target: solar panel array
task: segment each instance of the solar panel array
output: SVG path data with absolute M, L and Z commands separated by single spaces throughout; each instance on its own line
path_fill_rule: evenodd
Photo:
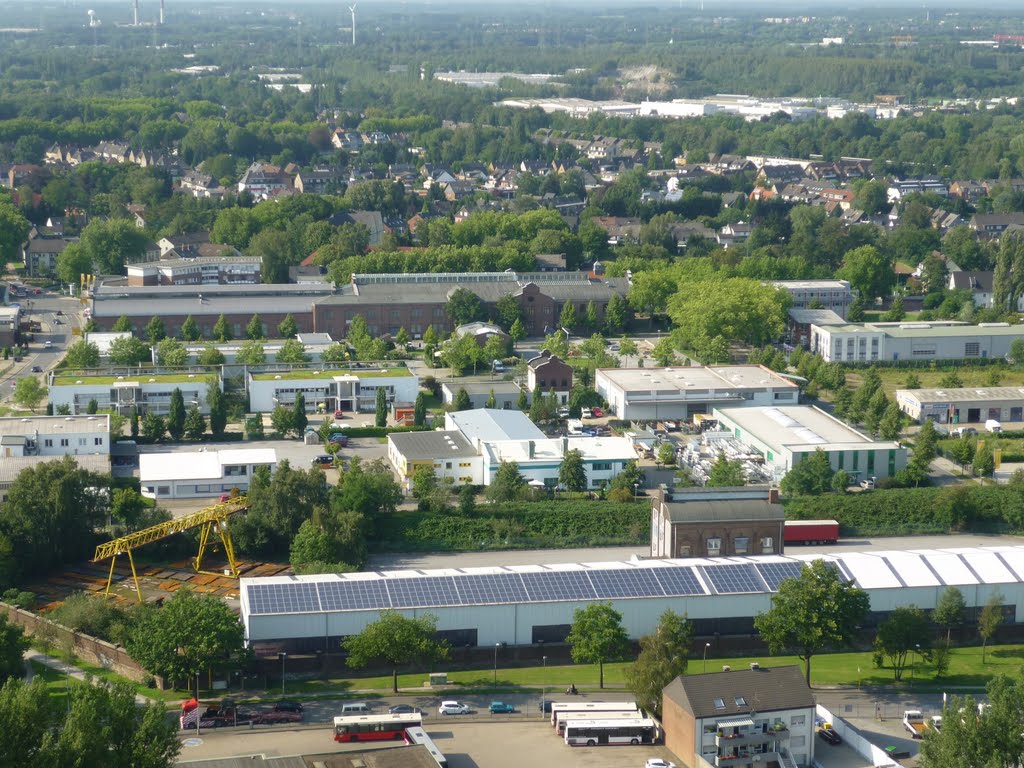
M 759 593 L 766 591 L 766 584 L 760 577 L 754 566 L 750 564 L 724 564 L 712 566 L 700 566 L 702 571 L 715 591 L 720 594 Z

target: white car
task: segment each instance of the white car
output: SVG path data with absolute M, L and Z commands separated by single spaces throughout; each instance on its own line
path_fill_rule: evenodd
M 592 410 L 589 408 L 583 408 L 581 412 L 581 418 L 588 419 L 593 418 Z
M 455 701 L 443 701 L 437 710 L 440 715 L 456 715 L 469 714 L 471 708 L 466 704 Z
M 658 757 L 654 757 L 652 758 L 648 758 L 645 765 L 645 768 L 676 768 L 675 764 Z

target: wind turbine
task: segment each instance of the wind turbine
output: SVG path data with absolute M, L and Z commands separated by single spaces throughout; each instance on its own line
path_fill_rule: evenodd
M 356 4 L 354 4 L 348 8 L 351 14 L 352 44 L 354 47 L 356 44 Z

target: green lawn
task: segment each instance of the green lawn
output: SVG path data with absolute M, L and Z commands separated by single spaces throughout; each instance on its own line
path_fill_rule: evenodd
M 1007 366 L 974 366 L 965 364 L 956 366 L 956 372 L 965 387 L 984 387 L 995 386 L 990 378 L 995 371 L 999 376 L 999 386 L 1014 387 L 1024 386 L 1024 370 Z M 893 368 L 879 367 L 878 371 L 886 394 L 893 397 L 896 390 L 905 388 L 907 377 L 912 374 L 920 380 L 922 388 L 937 388 L 941 386 L 939 382 L 949 372 L 945 370 L 934 370 L 927 368 Z M 846 378 L 848 385 L 855 390 L 859 387 L 863 379 L 862 371 L 858 370 L 847 371 Z

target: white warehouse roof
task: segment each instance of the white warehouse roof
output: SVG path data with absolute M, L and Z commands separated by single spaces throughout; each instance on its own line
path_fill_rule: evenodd
M 1024 583 L 1024 545 L 930 550 L 878 551 L 832 555 L 804 554 L 781 556 L 709 558 L 498 567 L 242 578 L 240 591 L 243 616 L 292 614 L 597 600 L 750 594 L 771 594 L 783 579 L 797 576 L 803 564 L 820 558 L 835 564 L 844 577 L 866 590 Z
M 139 455 L 140 480 L 143 484 L 150 482 L 191 479 L 200 480 L 222 478 L 224 465 L 277 464 L 276 451 L 272 449 L 233 449 L 217 451 L 201 451 L 182 453 L 144 453 Z

